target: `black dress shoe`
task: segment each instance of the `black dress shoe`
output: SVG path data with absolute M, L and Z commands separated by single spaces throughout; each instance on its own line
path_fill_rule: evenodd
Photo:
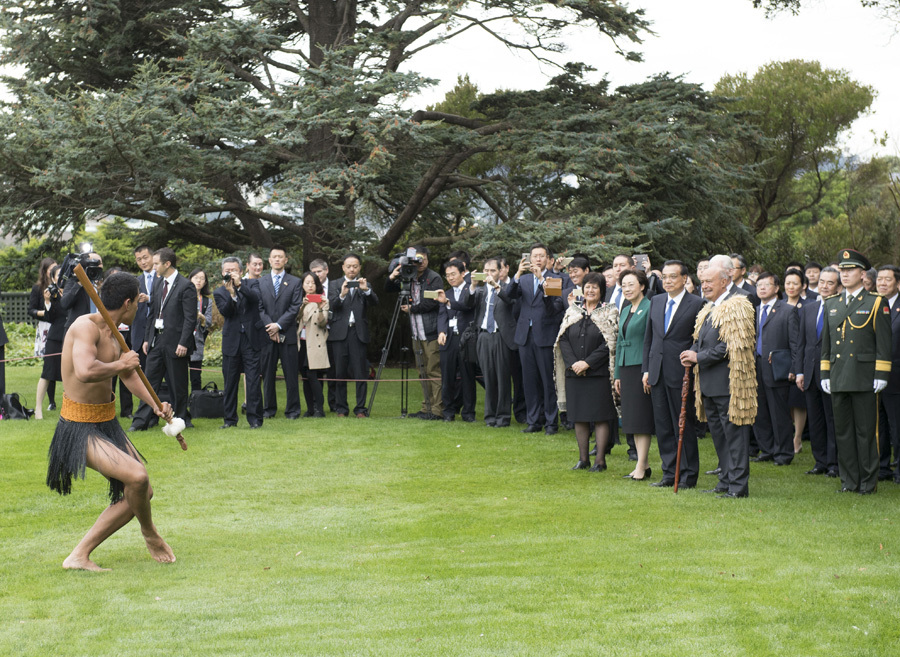
M 760 462 L 773 461 L 774 457 L 771 455 L 762 455 L 749 459 L 753 462 Z
M 657 482 L 650 483 L 650 486 L 655 487 L 674 487 L 674 480 L 664 479 Z
M 879 474 L 877 478 L 878 481 L 885 481 L 892 480 L 894 477 L 893 473 L 888 472 L 890 473 L 883 474 Z
M 521 430 L 522 433 L 538 433 L 542 431 L 542 427 L 541 427 L 537 425 L 530 425 L 526 428 Z
M 501 421 L 503 422 L 498 422 L 493 425 L 494 427 L 499 428 L 506 428 L 510 426 L 510 422 L 506 421 Z
M 241 406 L 241 414 L 246 414 L 247 405 L 246 403 L 242 403 Z
M 544 430 L 545 434 L 548 435 L 554 435 L 558 433 L 558 431 L 557 427 L 549 426 L 547 426 Z
M 778 460 L 774 461 L 774 465 L 779 466 L 788 466 L 792 463 L 791 462 L 790 460 L 786 461 L 776 461 Z
M 186 421 L 185 424 L 185 428 L 194 428 L 194 424 L 190 421 Z
M 472 423 L 476 422 L 474 417 L 462 417 L 463 422 Z
M 844 487 L 840 488 L 842 489 L 836 490 L 837 493 L 841 493 L 858 492 L 857 490 Z
M 262 417 L 264 418 L 262 419 L 270 419 L 275 417 L 275 413 L 264 412 Z
M 686 489 L 692 489 L 696 488 L 696 482 L 690 483 L 679 483 L 679 490 Z
M 434 414 L 430 414 L 425 418 L 424 419 L 432 421 L 437 421 L 442 419 L 442 416 Z
M 721 474 L 722 470 L 721 467 L 717 467 L 716 469 L 707 471 L 704 473 L 707 475 L 717 475 Z
M 455 417 L 453 416 L 443 416 L 442 419 L 445 422 L 453 422 L 455 419 Z
M 575 427 L 574 422 L 567 422 L 562 425 L 564 426 L 566 430 L 570 430 L 568 431 L 574 430 Z
M 325 412 L 320 410 L 318 411 L 314 411 L 311 417 L 316 418 L 322 418 L 326 417 Z
M 717 487 L 713 489 L 708 489 L 701 491 L 704 493 L 711 493 L 718 494 L 727 493 L 729 489 L 722 487 Z
M 597 450 L 595 446 L 589 453 L 590 456 L 596 456 L 597 454 Z
M 592 472 L 601 472 L 607 470 L 607 464 L 605 463 L 599 463 L 595 462 L 594 466 L 591 467 L 589 471 Z
M 826 476 L 830 478 L 837 478 L 839 473 L 836 469 L 831 469 L 826 472 Z
M 296 420 L 300 418 L 300 414 L 296 413 L 291 413 L 293 414 L 287 414 L 285 415 L 285 419 L 294 420 Z
M 893 482 L 896 484 L 900 484 L 900 475 L 895 475 Z
M 590 461 L 589 459 L 584 461 L 579 460 L 571 470 L 576 470 L 589 469 L 591 466 Z
M 127 429 L 128 432 L 145 431 L 147 430 L 147 427 L 141 425 L 133 424 Z
M 862 490 L 857 492 L 861 495 L 870 495 L 875 493 L 875 489 L 871 489 L 869 490 Z
M 257 423 L 255 424 L 250 424 L 249 428 L 252 429 L 258 429 L 262 428 L 262 423 Z
M 634 481 L 645 481 L 649 479 L 652 474 L 652 470 L 651 468 L 647 468 L 644 473 L 644 475 L 642 478 L 638 478 L 631 476 L 629 477 Z
M 314 412 L 311 410 L 307 410 L 303 415 L 302 417 L 314 417 Z
M 826 473 L 826 468 L 817 466 L 805 472 L 808 475 L 822 475 Z
M 726 493 L 716 496 L 720 499 L 726 499 L 747 498 L 749 493 L 740 493 L 726 492 Z
M 630 461 L 632 461 L 637 462 L 638 458 L 636 451 L 633 451 L 629 450 L 628 453 L 628 457 Z

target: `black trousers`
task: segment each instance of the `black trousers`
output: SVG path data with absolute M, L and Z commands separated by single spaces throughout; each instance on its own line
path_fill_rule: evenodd
M 709 427 L 719 459 L 722 472 L 719 476 L 720 486 L 727 488 L 730 493 L 745 495 L 749 493 L 749 450 L 750 426 L 736 426 L 729 420 L 728 411 L 730 396 L 722 396 L 710 397 L 703 395 L 702 399 L 707 416 Z
M 332 412 L 336 412 L 336 382 L 332 381 L 336 378 L 336 368 L 333 347 L 333 342 L 329 341 L 326 344 L 327 353 L 330 365 L 326 372 L 326 378 L 331 380 L 329 381 L 327 386 L 328 390 L 327 395 L 329 408 Z
M 512 381 L 513 399 L 513 416 L 518 423 L 523 424 L 527 423 L 527 407 L 525 399 L 521 361 L 517 350 L 510 350 L 510 369 Z
M 324 412 L 324 404 L 323 383 L 319 378 L 325 376 L 327 370 L 310 370 L 308 363 L 307 344 L 305 340 L 298 341 L 299 349 L 300 374 L 303 379 L 303 391 L 307 409 L 307 415 L 311 415 L 316 411 Z
M 898 468 L 898 458 L 900 458 L 900 394 L 882 392 L 879 396 L 879 425 L 878 434 L 880 457 L 879 476 L 900 476 L 900 468 Z
M 768 386 L 762 379 L 761 368 L 768 365 L 761 356 L 756 356 L 758 410 L 753 429 L 762 456 L 771 456 L 776 463 L 790 463 L 794 457 L 793 442 L 793 423 L 789 405 L 789 385 Z
M 498 425 L 505 426 L 510 424 L 512 401 L 510 369 L 511 352 L 503 341 L 499 332 L 489 333 L 485 331 L 480 331 L 477 340 L 477 353 L 483 377 L 484 391 L 484 420 L 487 425 Z
M 672 388 L 665 385 L 661 376 L 660 382 L 651 388 L 651 399 L 654 415 L 654 420 L 659 452 L 662 464 L 663 480 L 675 481 L 675 474 L 681 405 L 681 388 Z M 694 394 L 691 390 L 687 403 L 687 407 L 679 483 L 683 485 L 696 485 L 699 472 L 699 459 Z
M 5 395 L 5 384 L 6 386 L 5 377 L 5 344 L 0 347 L 0 396 Z
M 831 395 L 822 392 L 819 386 L 819 380 L 814 376 L 812 381 L 805 393 L 811 450 L 816 467 L 828 470 L 838 470 L 834 420 Z
M 202 374 L 201 370 L 202 366 L 202 361 L 192 360 L 189 365 L 189 376 L 192 392 L 196 390 L 201 390 L 203 386 L 202 381 Z
M 224 419 L 226 424 L 238 424 L 238 411 L 237 407 L 238 391 L 241 379 L 241 373 L 247 374 L 245 379 L 247 402 L 247 420 L 252 425 L 262 423 L 263 417 L 262 397 L 260 383 L 260 359 L 259 352 L 251 347 L 250 341 L 246 334 L 241 334 L 239 352 L 234 356 L 223 355 L 224 395 Z
M 359 338 L 355 327 L 349 327 L 346 339 L 333 342 L 333 349 L 336 379 L 355 379 L 355 406 L 353 410 L 353 415 L 366 414 L 368 369 L 367 350 L 367 344 L 362 342 Z M 347 381 L 338 381 L 334 384 L 335 390 L 335 412 L 339 414 L 349 414 L 348 385 Z
M 158 347 L 149 349 L 147 356 L 146 376 L 153 389 L 158 391 L 164 377 L 167 384 L 175 417 L 183 418 L 188 423 L 190 418 L 188 409 L 189 389 L 189 354 L 182 357 L 168 356 L 162 348 Z M 156 417 L 152 408 L 142 402 L 134 416 L 133 424 L 138 427 L 147 428 Z
M 274 342 L 267 338 L 262 353 L 263 387 L 264 391 L 263 410 L 265 416 L 274 416 L 277 411 L 277 396 L 275 388 L 277 367 L 280 360 L 285 381 L 286 397 L 285 416 L 299 416 L 302 411 L 300 400 L 299 384 L 298 348 L 296 343 L 291 344 Z
M 118 384 L 118 397 L 120 409 L 120 416 L 125 417 L 133 415 L 133 397 L 131 392 L 123 382 L 117 377 L 113 377 L 112 387 L 114 392 Z M 120 331 L 128 347 L 131 348 L 132 344 L 129 331 Z M 144 369 L 145 357 L 142 353 L 138 356 L 143 356 L 141 363 L 142 370 Z M 52 402 L 54 393 L 48 388 Z M 51 382 L 51 387 L 55 392 L 55 382 Z
M 440 361 L 442 384 L 443 418 L 453 418 L 458 411 L 464 420 L 474 420 L 476 397 L 475 368 L 473 364 L 463 360 L 460 345 L 460 334 L 451 333 L 447 335 L 447 339 L 444 349 L 440 351 Z
M 553 347 L 540 347 L 533 340 L 533 331 L 529 329 L 525 344 L 519 346 L 519 353 L 523 375 L 523 385 L 526 403 L 527 414 L 526 421 L 531 426 L 542 426 L 558 428 L 558 412 L 556 392 L 553 377 Z

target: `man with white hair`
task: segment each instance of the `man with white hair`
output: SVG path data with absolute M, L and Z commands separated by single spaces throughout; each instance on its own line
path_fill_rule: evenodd
M 709 492 L 719 492 L 723 498 L 748 497 L 750 427 L 755 420 L 757 404 L 755 364 L 753 349 L 755 342 L 755 313 L 746 291 L 734 287 L 729 272 L 717 255 L 700 277 L 703 294 L 710 303 L 699 312 L 695 326 L 695 341 L 691 348 L 681 353 L 682 366 L 694 366 L 696 384 L 698 417 L 702 420 L 706 416 L 717 453 L 721 470 L 718 485 Z

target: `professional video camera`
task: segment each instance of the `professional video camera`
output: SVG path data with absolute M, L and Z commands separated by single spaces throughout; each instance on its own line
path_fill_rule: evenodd
M 64 289 L 69 279 L 74 277 L 74 271 L 77 265 L 81 264 L 91 282 L 95 284 L 99 281 L 103 274 L 101 261 L 90 257 L 92 249 L 90 244 L 83 244 L 81 248 L 82 252 L 80 254 L 70 253 L 64 259 L 60 267 L 57 285 L 58 289 Z
M 409 247 L 405 252 L 394 257 L 389 266 L 389 272 L 393 272 L 399 264 L 400 268 L 399 278 L 402 282 L 408 284 L 417 277 L 418 271 L 418 266 L 423 263 L 423 258 L 418 255 L 415 247 Z

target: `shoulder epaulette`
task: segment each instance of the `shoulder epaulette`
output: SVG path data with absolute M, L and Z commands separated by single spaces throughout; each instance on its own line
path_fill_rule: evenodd
M 829 296 L 825 298 L 826 300 L 838 297 L 842 295 L 842 293 L 840 292 Z

